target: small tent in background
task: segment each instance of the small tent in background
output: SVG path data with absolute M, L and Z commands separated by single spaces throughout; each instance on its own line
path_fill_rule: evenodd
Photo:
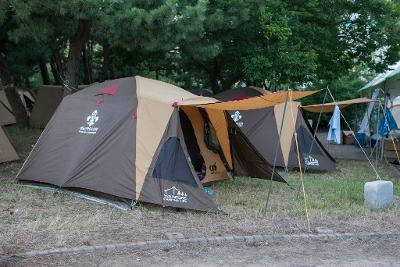
M 34 104 L 30 118 L 30 126 L 38 128 L 44 128 L 48 122 L 51 118 L 58 106 L 61 102 L 63 98 L 63 86 L 47 85 L 42 85 L 37 89 L 36 98 L 35 104 Z
M 1 126 L 0 127 L 0 163 L 12 161 L 20 159 L 19 158 L 14 148 L 10 142 L 6 134 Z
M 247 87 L 237 88 L 235 88 L 228 90 L 222 92 L 216 95 L 215 94 L 215 98 L 221 101 L 226 101 L 239 100 L 262 95 L 270 94 L 271 92 L 268 91 L 262 88 L 251 86 Z
M 162 82 L 136 76 L 114 80 L 92 85 L 85 89 L 65 97 L 18 174 L 17 179 L 22 182 L 52 185 L 61 188 L 72 189 L 96 195 L 121 198 L 125 200 L 147 202 L 160 205 L 208 211 L 216 211 L 217 207 L 204 191 L 196 170 L 202 157 L 207 168 L 205 181 L 215 181 L 228 178 L 227 171 L 232 171 L 234 175 L 248 176 L 266 179 L 271 179 L 272 168 L 259 154 L 224 110 L 235 108 L 237 103 L 222 103 L 212 98 L 197 96 L 175 86 Z M 256 102 L 243 103 L 242 107 L 246 109 L 259 105 L 264 106 L 266 101 Z M 273 96 L 275 104 L 284 101 L 283 95 L 277 94 Z M 286 182 L 279 174 L 275 172 L 274 181 Z M 312 94 L 302 92 L 297 98 Z M 37 105 L 41 98 L 38 94 Z
M 273 107 L 254 110 L 231 111 L 230 115 L 256 149 L 270 164 L 274 164 L 276 147 L 278 147 L 278 152 L 276 162 L 276 166 L 290 168 L 299 168 L 294 132 L 298 133 L 297 134 L 299 144 L 301 167 L 316 170 L 335 170 L 335 165 L 333 159 L 314 135 L 310 126 L 304 118 L 297 102 L 288 101 L 282 128 L 282 135 L 279 140 L 279 133 L 284 112 L 284 102 Z M 247 87 L 229 90 L 215 96 L 216 99 L 223 100 L 238 100 L 258 96 L 271 94 L 270 92 L 254 87 Z
M 16 120 L 11 108 L 10 104 L 8 100 L 4 91 L 5 90 L 0 90 L 0 126 L 5 125 L 13 124 L 16 123 Z
M 14 115 L 10 104 L 7 98 L 4 90 L 0 90 L 0 125 L 7 125 L 16 123 L 16 120 Z M 29 91 L 21 90 L 18 89 L 17 91 L 28 115 L 29 115 L 32 110 L 35 100 L 33 96 Z
M 194 88 L 187 90 L 193 94 L 200 96 L 208 97 L 212 97 L 213 95 L 213 91 L 207 88 Z
M 22 102 L 25 107 L 26 110 L 29 114 L 30 115 L 32 111 L 35 101 L 35 99 L 31 92 L 30 91 L 18 90 L 18 93 Z

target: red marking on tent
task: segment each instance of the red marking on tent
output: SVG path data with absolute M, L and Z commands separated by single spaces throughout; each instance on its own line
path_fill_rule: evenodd
M 99 105 L 103 103 L 105 101 L 102 99 L 96 99 L 96 104 Z
M 233 97 L 233 100 L 240 100 L 248 98 L 247 94 L 244 92 L 240 92 L 239 94 Z
M 172 103 L 172 107 L 176 108 L 177 106 L 178 108 L 178 102 L 176 101 Z
M 137 110 L 134 110 L 132 113 L 132 117 L 135 119 L 137 119 L 138 114 Z
M 118 84 L 115 84 L 110 87 L 103 89 L 97 92 L 95 95 L 105 95 L 103 94 L 110 95 L 114 95 L 118 89 Z

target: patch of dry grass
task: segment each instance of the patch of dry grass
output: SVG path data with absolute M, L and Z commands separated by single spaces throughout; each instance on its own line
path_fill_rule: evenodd
M 274 183 L 273 192 L 266 215 L 258 213 L 265 201 L 268 185 L 267 181 L 239 177 L 212 186 L 215 192 L 213 199 L 228 215 L 206 213 L 190 211 L 178 211 L 147 204 L 140 204 L 136 210 L 127 212 L 61 194 L 55 194 L 18 185 L 13 179 L 21 163 L 17 163 L 0 165 L 0 252 L 8 254 L 28 250 L 110 243 L 129 242 L 164 238 L 165 232 L 181 232 L 187 237 L 210 236 L 234 234 L 262 234 L 303 232 L 307 229 L 302 198 L 296 198 L 296 192 L 299 181 L 297 172 L 281 173 L 295 189 L 292 189 L 284 184 Z M 331 173 L 312 173 L 304 175 L 312 227 L 325 226 L 335 229 L 340 232 L 355 231 L 397 231 L 400 227 L 400 206 L 397 198 L 394 206 L 382 211 L 373 211 L 363 207 L 363 184 L 376 178 L 366 162 L 341 161 L 338 164 L 338 171 Z M 35 138 L 26 137 L 18 150 L 31 146 Z M 380 170 L 383 179 L 390 179 L 393 175 L 382 165 Z M 398 179 L 393 179 L 397 197 L 400 193 Z

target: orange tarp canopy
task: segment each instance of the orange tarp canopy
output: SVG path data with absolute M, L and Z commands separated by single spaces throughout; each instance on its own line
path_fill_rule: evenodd
M 302 109 L 311 112 L 319 113 L 320 112 L 326 112 L 326 113 L 334 111 L 335 105 L 339 106 L 340 110 L 350 105 L 357 104 L 368 103 L 373 102 L 373 100 L 363 97 L 365 98 L 359 98 L 342 101 L 322 104 L 311 105 L 305 106 L 301 106 Z
M 208 109 L 225 110 L 248 110 L 264 108 L 271 107 L 283 103 L 287 100 L 292 101 L 311 95 L 320 91 L 321 90 L 305 91 L 293 91 L 281 91 L 274 93 L 249 98 L 240 100 L 229 101 L 221 102 L 216 100 L 211 102 L 212 98 L 209 98 L 210 102 L 208 103 L 196 103 L 195 99 L 181 102 L 177 104 L 181 106 L 189 105 L 193 105 L 199 107 Z

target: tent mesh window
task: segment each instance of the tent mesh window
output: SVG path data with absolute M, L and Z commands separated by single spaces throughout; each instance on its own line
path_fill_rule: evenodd
M 215 153 L 219 153 L 221 149 L 218 141 L 214 127 L 212 126 L 210 122 L 205 122 L 204 129 L 204 136 L 205 140 L 204 140 L 207 147 L 209 149 Z
M 197 142 L 194 130 L 189 118 L 188 117 L 183 111 L 179 111 L 181 126 L 184 136 L 185 143 L 194 168 L 197 172 L 200 172 L 204 161 L 203 157 L 201 156 L 200 149 Z
M 188 177 L 193 177 L 193 175 L 187 160 L 184 152 L 180 143 L 180 139 L 176 137 L 170 137 L 164 144 L 161 150 L 156 163 L 152 176 L 156 178 L 177 182 L 183 183 L 193 187 L 198 187 L 195 179 L 188 179 Z

